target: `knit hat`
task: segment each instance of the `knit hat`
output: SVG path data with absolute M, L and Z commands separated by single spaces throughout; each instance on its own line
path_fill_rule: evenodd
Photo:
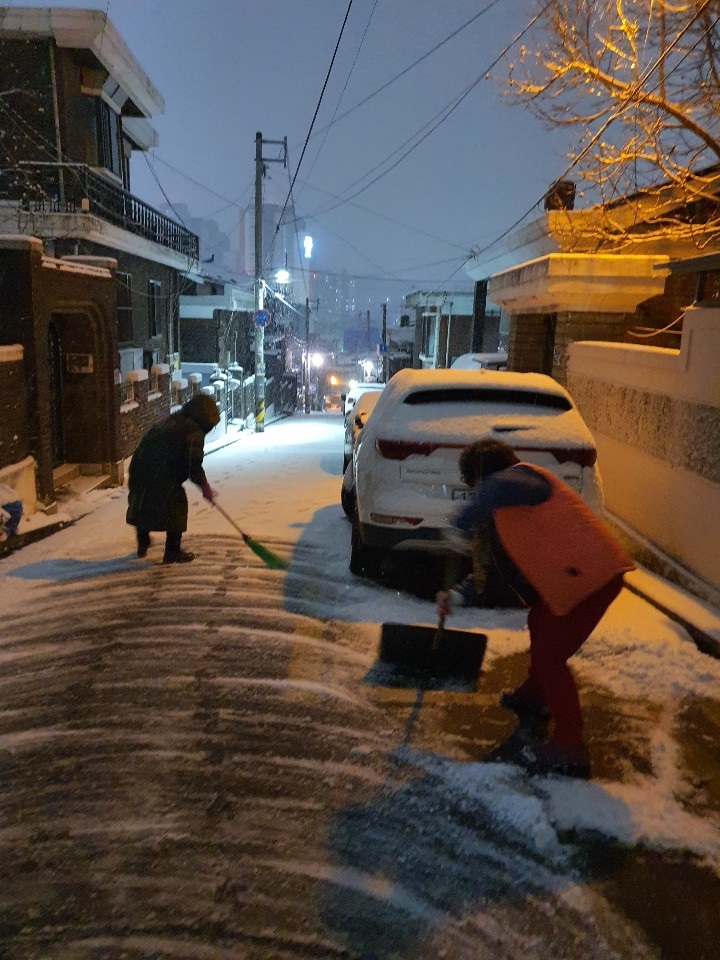
M 220 416 L 217 405 L 213 397 L 203 394 L 196 394 L 183 405 L 182 410 L 183 415 L 195 421 L 201 428 L 206 433 L 210 432 L 220 421 Z

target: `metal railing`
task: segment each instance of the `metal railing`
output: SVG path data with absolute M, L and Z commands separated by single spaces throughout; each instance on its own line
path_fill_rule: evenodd
M 5 186 L 0 179 L 0 198 L 17 200 L 21 209 L 31 212 L 70 213 L 89 213 L 127 231 L 175 251 L 191 260 L 198 260 L 199 241 L 196 235 L 119 186 L 114 184 L 84 164 L 21 161 L 20 165 L 22 172 L 11 185 Z

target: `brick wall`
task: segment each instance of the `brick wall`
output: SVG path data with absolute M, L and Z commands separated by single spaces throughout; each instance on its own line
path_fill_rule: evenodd
M 613 314 L 593 312 L 564 312 L 553 314 L 528 314 L 515 316 L 511 324 L 508 345 L 508 366 L 512 371 L 545 373 L 552 376 L 562 384 L 566 384 L 568 348 L 576 341 L 623 341 L 628 324 L 633 318 L 625 314 Z
M 23 348 L 19 345 L 0 346 L 0 468 L 6 467 L 23 460 L 30 455 L 30 449 L 27 410 L 25 396 L 25 369 Z
M 554 346 L 553 350 L 551 375 L 563 385 L 567 384 L 567 370 L 568 350 L 571 344 L 578 341 L 623 341 L 630 318 L 625 314 L 563 312 L 556 314 Z
M 132 455 L 142 437 L 153 425 L 168 416 L 171 410 L 170 370 L 165 368 L 164 372 L 157 374 L 157 389 L 150 390 L 151 380 L 147 370 L 130 371 L 126 379 L 132 384 L 133 400 L 122 403 L 122 386 L 117 386 L 117 396 L 120 413 L 120 423 L 122 458 L 126 459 Z

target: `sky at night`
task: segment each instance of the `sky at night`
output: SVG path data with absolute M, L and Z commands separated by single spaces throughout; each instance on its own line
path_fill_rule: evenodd
M 151 120 L 159 136 L 159 147 L 147 156 L 133 156 L 132 192 L 162 210 L 168 201 L 194 218 L 211 218 L 228 237 L 231 263 L 245 209 L 253 203 L 256 130 L 269 140 L 288 140 L 289 168 L 271 162 L 264 185 L 265 200 L 284 205 L 293 176 L 296 211 L 315 240 L 313 267 L 396 281 L 392 289 L 471 287 L 462 265 L 472 247 L 486 247 L 518 219 L 541 209 L 544 190 L 567 168 L 565 134 L 548 131 L 520 105 L 511 105 L 498 81 L 507 73 L 502 55 L 529 22 L 536 4 L 529 0 L 304 0 L 69 0 L 57 5 L 28 0 L 10 6 L 56 6 L 102 9 L 165 100 L 165 113 Z M 318 105 L 311 137 L 299 162 Z

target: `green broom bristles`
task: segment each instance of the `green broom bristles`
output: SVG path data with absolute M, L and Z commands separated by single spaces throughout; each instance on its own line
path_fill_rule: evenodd
M 284 570 L 288 570 L 289 564 L 287 561 L 248 535 L 244 533 L 243 538 L 246 544 L 265 564 L 269 569 Z
M 213 504 L 243 539 L 245 543 L 265 564 L 269 569 L 287 570 L 290 563 L 260 543 L 244 532 L 234 520 L 218 502 L 214 499 Z

